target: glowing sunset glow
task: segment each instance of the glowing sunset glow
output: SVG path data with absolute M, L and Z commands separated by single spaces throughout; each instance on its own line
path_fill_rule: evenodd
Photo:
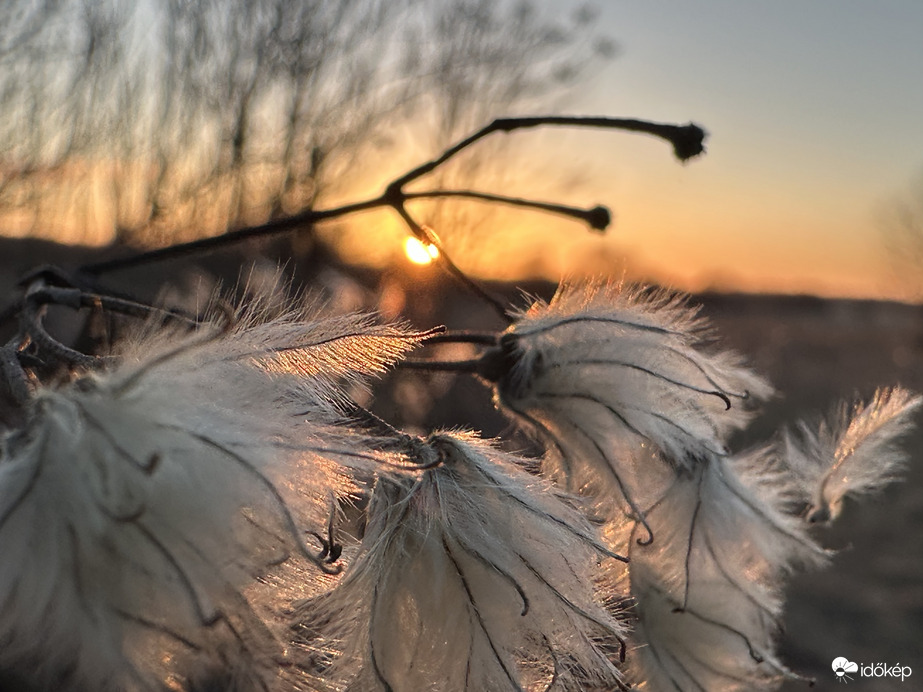
M 867 3 L 817 2 L 721 3 L 716 7 L 672 0 L 648 4 L 613 0 L 600 4 L 596 24 L 622 47 L 616 59 L 603 65 L 563 100 L 536 107 L 537 111 L 636 117 L 662 122 L 696 122 L 709 132 L 706 155 L 679 166 L 666 144 L 641 135 L 563 128 L 510 133 L 501 150 L 479 142 L 469 153 L 484 157 L 470 180 L 460 176 L 452 186 L 585 208 L 604 205 L 612 210 L 613 222 L 603 235 L 562 216 L 461 198 L 407 200 L 415 221 L 440 228 L 439 246 L 463 272 L 479 280 L 512 281 L 597 277 L 653 282 L 681 291 L 739 291 L 923 302 L 923 263 L 902 235 L 902 207 L 917 208 L 921 201 L 923 91 L 917 87 L 923 58 L 923 3 L 890 3 L 886 11 Z M 282 162 L 254 164 L 238 187 L 231 171 L 212 179 L 211 143 L 190 149 L 165 176 L 152 154 L 79 149 L 57 161 L 53 131 L 63 123 L 51 109 L 48 123 L 23 130 L 48 131 L 49 158 L 10 137 L 0 161 L 0 238 L 38 238 L 98 248 L 119 240 L 148 248 L 265 223 L 279 210 L 297 214 L 309 200 L 318 211 L 374 198 L 391 180 L 441 153 L 435 142 L 416 136 L 439 121 L 420 121 L 420 129 L 395 125 L 392 146 L 363 149 L 362 167 L 353 167 L 316 199 L 311 183 L 275 199 L 287 176 Z M 409 262 L 425 268 L 440 254 L 433 244 L 408 236 L 409 228 L 393 210 L 368 208 L 332 223 L 319 223 L 311 230 L 347 264 L 382 269 Z M 31 92 L 25 89 L 20 106 L 9 106 L 9 119 L 27 111 Z M 447 181 L 467 168 L 463 158 L 446 164 Z M 210 142 L 213 131 L 194 138 Z
M 439 252 L 435 245 L 430 244 L 426 245 L 414 237 L 407 237 L 404 243 L 404 250 L 407 257 L 412 263 L 420 265 L 425 265 L 430 263 L 439 256 Z

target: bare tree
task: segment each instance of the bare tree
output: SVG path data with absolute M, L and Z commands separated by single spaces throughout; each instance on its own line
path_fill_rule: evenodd
M 4 95 L 0 124 L 0 211 L 8 227 L 19 233 L 97 239 L 113 235 L 130 243 L 159 244 L 207 235 L 300 212 L 359 177 L 361 163 L 392 140 L 394 132 L 409 132 L 426 147 L 440 146 L 493 113 L 512 110 L 572 82 L 595 57 L 609 53 L 607 41 L 583 41 L 590 32 L 586 12 L 566 23 L 547 20 L 529 2 L 499 3 L 465 0 L 442 3 L 370 0 L 291 2 L 268 0 L 243 4 L 226 0 L 140 4 L 62 0 L 28 8 L 7 6 L 1 60 L 0 92 Z

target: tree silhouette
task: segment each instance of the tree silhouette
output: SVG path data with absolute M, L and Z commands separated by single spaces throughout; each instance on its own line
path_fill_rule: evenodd
M 345 2 L 261 0 L 243 5 L 225 0 L 132 4 L 64 0 L 31 7 L 7 6 L 0 83 L 3 100 L 0 211 L 21 233 L 55 235 L 67 230 L 74 239 L 115 237 L 125 242 L 148 245 L 187 240 L 294 214 L 312 207 L 361 176 L 363 163 L 407 128 L 425 148 L 441 147 L 485 120 L 487 114 L 522 108 L 572 83 L 595 57 L 611 53 L 610 43 L 592 35 L 586 10 L 569 23 L 545 19 L 530 2 L 504 3 L 464 0 L 436 4 L 414 1 L 349 0 Z

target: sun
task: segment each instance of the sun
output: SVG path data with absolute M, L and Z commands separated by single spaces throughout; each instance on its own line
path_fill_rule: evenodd
M 425 244 L 415 237 L 408 237 L 404 243 L 404 250 L 407 257 L 412 263 L 423 265 L 429 264 L 439 256 L 439 252 L 435 245 L 431 244 Z

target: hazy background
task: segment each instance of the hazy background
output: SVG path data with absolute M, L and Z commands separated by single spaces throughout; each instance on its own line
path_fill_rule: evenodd
M 678 0 L 600 3 L 366 0 L 337 3 L 121 2 L 80 3 L 66 0 L 19 1 L 5 5 L 0 122 L 0 233 L 98 245 L 117 239 L 138 244 L 159 244 L 378 193 L 389 179 L 498 115 L 533 113 L 603 114 L 702 124 L 710 133 L 707 155 L 681 166 L 653 139 L 610 132 L 534 131 L 488 140 L 431 182 L 555 199 L 577 205 L 607 204 L 616 218 L 605 238 L 549 216 L 491 211 L 473 203 L 447 203 L 421 211 L 466 270 L 491 279 L 584 273 L 650 278 L 685 290 L 718 289 L 918 300 L 923 296 L 919 227 L 909 242 L 904 231 L 923 216 L 922 4 L 913 0 L 873 3 L 839 0 L 684 3 Z M 383 211 L 318 232 L 348 260 L 381 267 L 401 261 L 405 228 Z

